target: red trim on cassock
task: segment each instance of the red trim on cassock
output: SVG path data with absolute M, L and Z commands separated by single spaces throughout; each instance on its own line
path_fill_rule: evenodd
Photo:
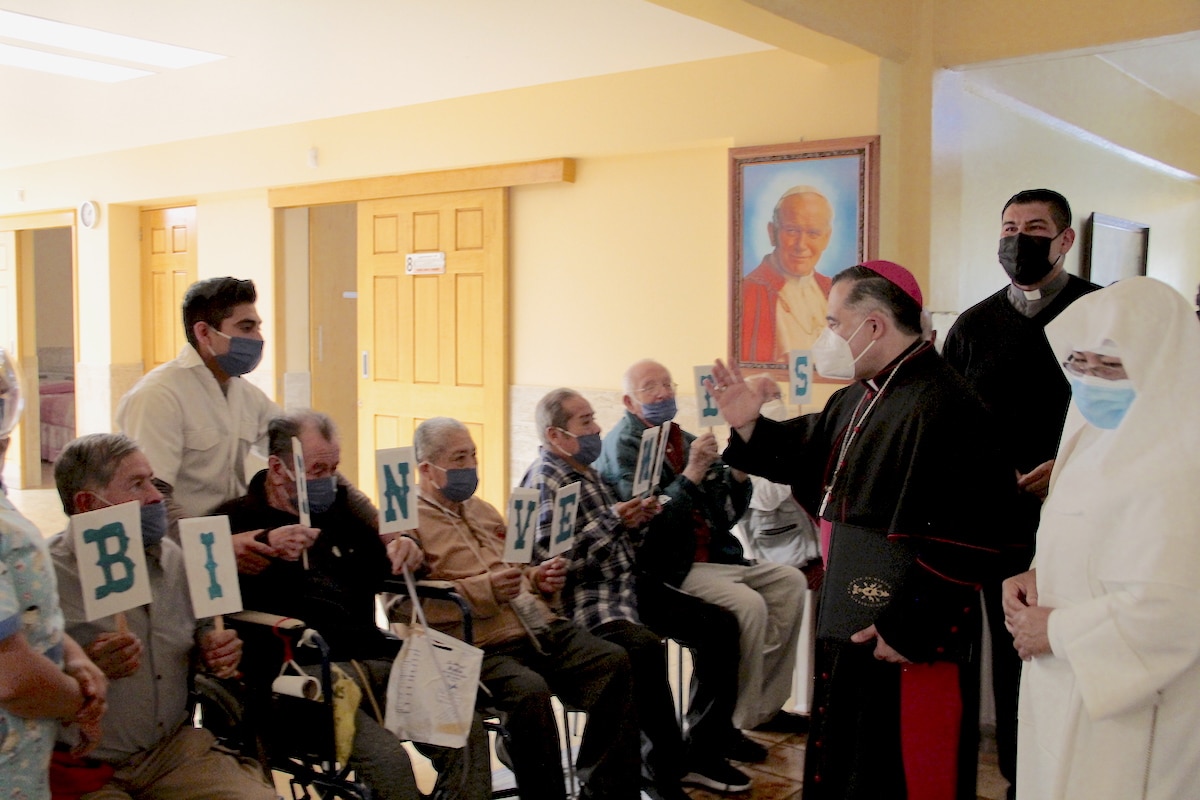
M 901 691 L 900 720 L 902 754 L 908 797 L 921 800 L 955 800 L 957 788 L 958 754 L 962 712 L 962 701 L 959 684 L 958 665 L 950 662 L 937 662 L 928 664 L 902 664 L 901 669 Z

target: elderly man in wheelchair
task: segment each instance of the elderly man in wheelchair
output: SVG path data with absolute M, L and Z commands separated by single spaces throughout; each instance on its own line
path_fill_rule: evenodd
M 394 572 L 421 567 L 425 557 L 419 545 L 409 537 L 393 543 L 390 557 L 377 531 L 348 497 L 346 485 L 337 481 L 340 446 L 331 419 L 320 412 L 302 411 L 272 420 L 268 428 L 269 466 L 253 478 L 246 496 L 226 503 L 214 513 L 228 515 L 233 533 L 257 531 L 256 538 L 273 553 L 268 566 L 255 574 L 239 574 L 245 608 L 302 620 L 321 635 L 339 683 L 354 681 L 363 698 L 354 712 L 354 732 L 347 765 L 378 800 L 409 800 L 420 797 L 409 758 L 399 739 L 382 726 L 382 706 L 392 662 L 402 643 L 384 634 L 375 624 L 375 597 Z M 240 629 L 247 643 L 242 669 L 251 692 L 250 714 L 266 722 L 265 747 L 271 750 L 271 739 L 295 744 L 304 734 L 288 709 L 295 711 L 298 704 L 283 702 L 269 690 L 290 655 L 295 676 L 320 671 L 303 652 L 279 641 L 269 628 L 254 635 L 245 625 Z M 491 776 L 486 735 L 476 714 L 466 748 L 458 749 L 416 745 L 434 764 L 439 773 L 435 797 L 490 798 Z M 305 480 L 313 527 L 299 525 L 297 480 Z M 293 475 L 292 437 L 301 442 L 306 475 Z M 332 686 L 335 697 L 342 695 L 340 687 Z

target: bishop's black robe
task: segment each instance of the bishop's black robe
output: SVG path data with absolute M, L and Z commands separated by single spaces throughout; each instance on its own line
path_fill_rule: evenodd
M 979 636 L 979 584 L 993 576 L 999 551 L 1008 545 L 1009 518 L 1016 490 L 1014 473 L 1004 457 L 993 419 L 963 380 L 925 343 L 916 343 L 872 380 L 853 384 L 835 393 L 822 412 L 779 423 L 760 418 L 749 443 L 734 434 L 723 457 L 730 465 L 792 487 L 796 499 L 816 517 L 853 413 L 866 407 L 894 369 L 896 373 L 854 438 L 821 520 L 834 525 L 834 550 L 839 522 L 869 529 L 916 554 L 874 623 L 884 640 L 912 662 L 976 665 Z M 814 706 L 804 779 L 805 800 L 856 798 L 906 798 L 905 760 L 901 756 L 901 666 L 874 660 L 873 645 L 823 639 L 818 652 Z M 974 797 L 978 675 L 960 669 L 957 686 L 942 686 L 963 700 L 963 732 L 957 767 L 960 796 Z M 905 725 L 930 715 L 919 705 L 906 707 Z M 832 613 L 823 598 L 819 614 Z M 911 760 L 908 778 L 915 777 Z

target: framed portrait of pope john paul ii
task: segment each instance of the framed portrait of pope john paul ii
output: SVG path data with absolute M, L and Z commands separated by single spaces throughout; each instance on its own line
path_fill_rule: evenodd
M 878 136 L 872 136 L 730 149 L 730 197 L 731 219 L 730 252 L 730 361 L 750 371 L 785 370 L 788 350 L 808 350 L 826 325 L 827 301 L 833 276 L 844 269 L 875 258 L 878 245 Z

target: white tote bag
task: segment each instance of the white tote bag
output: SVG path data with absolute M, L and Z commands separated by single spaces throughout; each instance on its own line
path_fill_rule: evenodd
M 415 623 L 409 626 L 409 635 L 393 664 L 388 683 L 386 700 L 385 727 L 401 739 L 453 748 L 464 748 L 472 724 L 483 651 L 460 640 L 428 627 L 410 573 L 405 569 L 404 576 L 413 602 Z

